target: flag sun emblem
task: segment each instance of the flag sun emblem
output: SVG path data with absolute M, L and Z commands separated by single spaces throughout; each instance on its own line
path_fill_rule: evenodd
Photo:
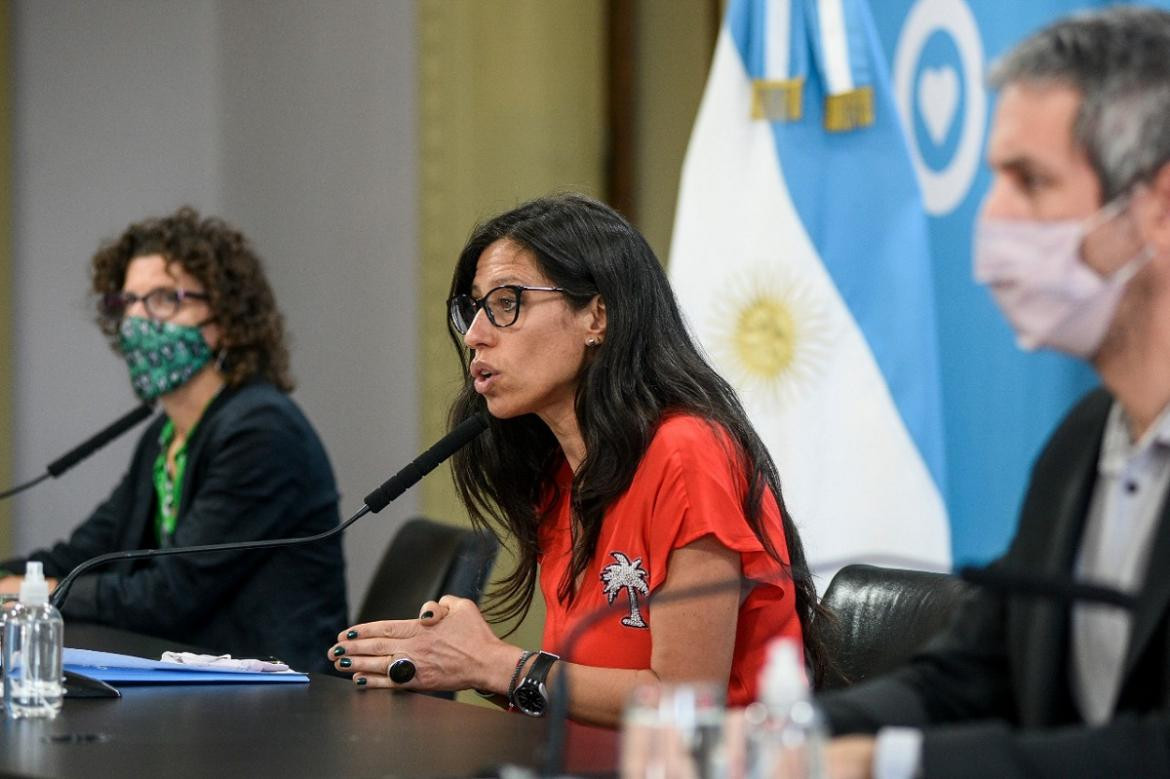
M 758 272 L 731 285 L 727 295 L 714 307 L 715 323 L 712 328 L 714 355 L 721 369 L 742 394 L 783 406 L 795 400 L 813 384 L 825 361 L 831 340 L 830 323 L 824 307 L 805 284 L 788 277 L 786 273 L 773 269 L 766 273 Z
M 767 379 L 781 375 L 792 363 L 796 349 L 796 327 L 791 311 L 780 301 L 764 295 L 749 302 L 739 311 L 733 334 L 734 350 L 737 358 L 745 371 L 760 378 Z

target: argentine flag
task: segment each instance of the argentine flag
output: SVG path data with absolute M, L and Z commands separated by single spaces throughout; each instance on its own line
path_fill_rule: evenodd
M 863 0 L 731 0 L 683 168 L 669 267 L 671 279 L 689 323 L 718 370 L 733 383 L 778 466 L 786 500 L 823 588 L 837 562 L 921 560 L 945 570 L 950 564 L 950 539 L 943 493 L 943 435 L 927 222 L 869 9 Z

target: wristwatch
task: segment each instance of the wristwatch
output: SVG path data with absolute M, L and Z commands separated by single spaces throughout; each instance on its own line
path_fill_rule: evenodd
M 542 651 L 539 652 L 528 673 L 516 687 L 511 697 L 511 703 L 521 712 L 532 717 L 542 717 L 546 712 L 548 705 L 548 697 L 546 681 L 549 672 L 553 664 L 559 659 L 558 655 Z

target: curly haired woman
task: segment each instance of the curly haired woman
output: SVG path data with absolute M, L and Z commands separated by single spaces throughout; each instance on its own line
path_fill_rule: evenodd
M 183 208 L 171 215 L 133 224 L 116 240 L 103 246 L 92 259 L 92 290 L 98 302 L 98 324 L 128 365 L 133 390 L 146 403 L 158 402 L 162 411 L 140 438 L 126 474 L 109 497 L 64 541 L 20 559 L 0 563 L 0 591 L 15 590 L 27 560 L 42 561 L 47 576 L 60 577 L 88 557 L 117 550 L 200 544 L 313 534 L 338 524 L 337 495 L 333 472 L 318 436 L 287 394 L 292 388 L 282 318 L 258 257 L 244 235 L 223 221 Z M 64 608 L 67 618 L 101 623 L 241 656 L 278 656 L 300 669 L 321 669 L 320 648 L 344 625 L 347 611 L 342 549 L 336 541 L 281 550 L 172 556 L 112 567 L 78 580 Z

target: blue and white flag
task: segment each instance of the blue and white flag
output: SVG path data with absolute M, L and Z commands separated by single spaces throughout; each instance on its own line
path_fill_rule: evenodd
M 787 504 L 800 531 L 812 566 L 848 559 L 914 558 L 948 568 L 951 554 L 944 494 L 943 437 L 927 221 L 872 20 L 864 0 L 731 0 L 720 34 L 711 71 L 684 165 L 670 260 L 670 275 L 686 317 L 717 369 L 736 386 L 754 423 L 777 463 Z
M 971 232 L 982 200 L 992 180 L 981 161 L 996 97 L 985 85 L 987 66 L 1028 36 L 1067 14 L 1111 5 L 1113 0 L 1030 0 L 1023 2 L 976 0 L 881 0 L 875 23 L 890 66 L 893 90 L 930 220 L 945 432 L 946 482 L 954 561 L 979 564 L 1001 554 L 1012 536 L 1033 461 L 1050 433 L 1078 397 L 1100 381 L 1087 364 L 1054 353 L 1028 354 L 1016 348 L 1014 335 L 987 290 L 974 283 L 971 267 Z M 1170 8 L 1170 0 L 1143 0 L 1143 4 Z

